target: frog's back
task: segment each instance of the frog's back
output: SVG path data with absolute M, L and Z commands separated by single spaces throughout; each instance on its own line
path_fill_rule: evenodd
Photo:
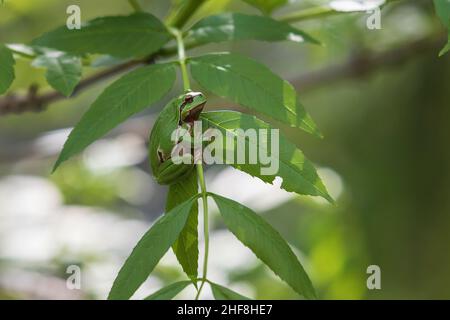
M 158 165 L 160 161 L 158 157 L 158 152 L 159 150 L 165 153 L 170 153 L 175 143 L 171 139 L 172 133 L 177 129 L 179 122 L 179 112 L 177 104 L 178 98 L 175 98 L 166 105 L 160 113 L 155 123 L 150 136 L 149 154 L 151 163 L 152 169 L 155 169 Z

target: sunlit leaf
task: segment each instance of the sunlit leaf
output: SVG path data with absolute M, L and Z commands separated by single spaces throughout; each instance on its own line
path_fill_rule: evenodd
M 103 17 L 95 19 L 82 26 L 80 30 L 70 30 L 65 26 L 49 32 L 34 40 L 32 44 L 40 46 L 52 48 L 76 54 L 106 54 L 119 57 L 142 57 L 154 53 L 170 40 L 171 36 L 164 25 L 155 17 L 148 13 L 136 13 L 129 16 L 119 16 Z
M 82 63 L 80 58 L 63 52 L 55 51 L 50 51 L 45 54 L 37 57 L 33 62 L 33 65 L 39 67 L 43 67 L 47 69 L 46 76 L 47 81 L 52 87 L 66 96 L 70 96 L 82 77 Z
M 194 280 L 197 278 L 198 272 L 198 257 L 199 253 L 198 248 L 198 204 L 194 203 L 186 224 L 179 237 L 173 246 L 174 252 L 178 260 L 188 277 Z M 177 183 L 170 185 L 166 205 L 166 212 L 169 212 L 173 208 L 189 199 L 198 193 L 198 184 L 196 171 L 194 170 L 189 177 Z
M 330 1 L 329 5 L 333 10 L 341 12 L 356 12 L 372 10 L 378 8 L 384 4 L 387 0 L 334 0 Z
M 177 282 L 169 285 L 161 289 L 149 296 L 144 299 L 145 300 L 170 300 L 174 298 L 177 295 L 191 283 L 190 281 L 180 281 L 182 282 Z
M 292 85 L 275 74 L 263 65 L 251 59 L 237 54 L 225 53 L 218 53 L 201 56 L 190 60 L 192 76 L 201 86 L 219 96 L 230 99 L 236 103 L 255 110 L 291 126 L 300 128 L 310 133 L 320 136 L 319 130 L 300 102 L 296 92 Z
M 54 171 L 63 162 L 84 149 L 89 145 L 107 133 L 125 120 L 161 99 L 173 86 L 176 76 L 175 68 L 173 64 L 159 64 L 140 68 L 127 74 L 108 87 L 97 99 L 75 127 L 71 133 L 54 167 Z
M 227 227 L 242 243 L 253 251 L 256 256 L 260 259 L 276 274 L 296 291 L 308 299 L 316 299 L 315 291 L 309 278 L 296 256 L 281 235 L 269 224 L 248 208 L 232 200 L 216 195 L 212 195 L 217 205 Z
M 15 77 L 15 73 L 14 69 L 15 61 L 12 52 L 4 45 L 0 43 L 0 95 L 6 92 L 12 83 Z
M 113 300 L 122 300 L 129 299 L 147 278 L 162 257 L 173 244 L 186 224 L 192 205 L 198 198 L 194 197 L 173 209 L 161 217 L 141 239 L 123 265 L 116 278 L 109 294 L 108 299 Z
M 204 43 L 239 40 L 257 40 L 273 42 L 274 41 L 282 41 L 286 40 L 300 43 L 302 42 L 319 43 L 314 39 L 303 31 L 297 29 L 286 23 L 277 21 L 268 17 L 252 15 L 248 15 L 237 13 L 226 13 L 221 15 L 210 16 L 200 21 L 191 28 L 187 34 L 186 41 L 195 41 L 195 43 Z
M 210 282 L 210 284 L 214 298 L 217 300 L 252 300 L 249 298 L 244 296 L 218 284 Z
M 13 44 L 7 44 L 6 46 L 16 54 L 19 54 L 25 56 L 32 57 L 38 54 L 37 49 L 31 46 L 23 44 L 15 43 Z

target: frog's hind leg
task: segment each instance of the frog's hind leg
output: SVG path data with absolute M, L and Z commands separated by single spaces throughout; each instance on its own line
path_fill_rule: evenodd
M 161 163 L 165 162 L 166 158 L 165 160 L 164 154 L 161 149 L 158 148 L 157 153 L 158 159 L 160 163 Z

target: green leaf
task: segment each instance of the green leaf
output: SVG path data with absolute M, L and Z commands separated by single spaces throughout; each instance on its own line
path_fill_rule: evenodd
M 173 246 L 173 250 L 178 260 L 186 274 L 194 281 L 198 275 L 198 257 L 199 253 L 198 248 L 198 204 L 194 202 L 186 224 L 179 237 Z M 194 170 L 189 177 L 177 183 L 170 185 L 166 205 L 166 212 L 169 212 L 173 208 L 189 199 L 198 193 L 198 184 L 196 171 Z
M 4 45 L 0 43 L 0 95 L 6 92 L 12 83 L 15 77 L 15 73 L 14 69 L 15 61 L 12 52 Z
M 170 300 L 172 299 L 177 295 L 191 283 L 190 281 L 180 281 L 182 282 L 177 282 L 169 285 L 163 288 L 149 296 L 144 299 L 145 300 Z
M 441 20 L 444 25 L 449 28 L 450 28 L 450 0 L 434 0 L 434 3 L 437 14 Z
M 82 77 L 82 63 L 80 58 L 63 52 L 55 51 L 50 51 L 38 57 L 33 61 L 33 66 L 47 68 L 46 77 L 47 81 L 52 87 L 66 96 L 70 96 Z
M 290 125 L 291 126 L 300 128 L 310 133 L 320 136 L 320 133 L 316 125 L 300 103 L 296 92 L 292 85 L 282 79 L 273 73 L 265 66 L 253 60 L 243 56 L 235 54 L 223 53 L 218 53 L 198 57 L 189 60 L 191 67 L 192 76 L 201 86 L 219 96 L 230 99 L 235 102 Z
M 448 52 L 450 51 L 450 36 L 449 34 L 449 39 L 447 45 L 440 51 L 439 56 L 443 56 L 444 55 Z
M 264 181 L 271 184 L 278 175 L 283 179 L 281 187 L 287 191 L 305 195 L 320 196 L 331 202 L 334 202 L 317 173 L 313 165 L 297 147 L 280 134 L 279 141 L 279 154 L 275 151 L 270 152 L 274 142 L 270 138 L 270 134 L 268 134 L 269 146 L 265 144 L 245 137 L 247 146 L 253 146 L 254 150 L 263 151 L 268 155 L 272 153 L 271 157 L 279 163 L 278 172 L 274 175 L 267 175 L 260 173 L 263 166 L 259 160 L 257 164 L 250 164 L 248 159 L 245 164 L 236 164 L 237 161 L 233 161 L 232 166 Z M 239 138 L 243 139 L 247 129 L 260 129 L 271 130 L 272 128 L 266 123 L 252 116 L 233 111 L 215 111 L 202 113 L 201 118 L 204 122 L 204 127 L 208 128 L 212 127 L 221 130 L 224 137 L 228 136 L 234 137 L 233 150 L 236 153 L 237 139 Z M 222 143 L 224 149 L 228 148 L 226 142 Z
M 103 17 L 95 19 L 82 26 L 81 30 L 70 30 L 65 26 L 59 28 L 43 35 L 33 41 L 34 45 L 52 48 L 76 54 L 107 54 L 119 57 L 141 57 L 149 55 L 157 51 L 172 38 L 164 25 L 154 16 L 148 13 L 136 13 L 129 16 L 117 16 Z
M 439 54 L 439 56 L 443 56 L 445 54 L 449 51 L 450 51 L 450 0 L 434 0 L 434 6 L 435 4 L 436 11 L 443 24 L 449 29 L 449 37 L 447 45 L 443 48 Z
M 212 195 L 217 205 L 227 227 L 243 244 L 251 249 L 257 257 L 263 261 L 269 268 L 297 292 L 308 299 L 316 299 L 315 291 L 309 278 L 296 256 L 281 235 L 259 216 L 249 209 L 238 203 L 217 195 Z
M 18 43 L 13 43 L 15 44 L 6 44 L 6 45 L 10 50 L 16 54 L 29 58 L 33 58 L 39 53 L 37 52 L 40 48 L 35 48 L 27 45 Z M 38 52 L 40 53 L 42 53 L 42 52 Z
M 176 240 L 185 225 L 193 204 L 199 196 L 195 196 L 190 199 L 161 217 L 141 239 L 123 265 L 116 278 L 108 297 L 109 300 L 122 300 L 129 299 L 140 286 L 145 281 L 159 261 Z
M 227 13 L 208 17 L 200 21 L 191 28 L 187 34 L 186 38 L 186 42 L 193 41 L 200 44 L 225 41 L 246 40 L 257 40 L 273 42 L 286 40 L 300 43 L 307 42 L 318 44 L 319 42 L 304 32 L 299 30 L 284 22 L 277 21 L 268 17 L 235 13 Z
M 274 10 L 288 3 L 288 0 L 242 0 L 249 4 L 257 8 L 263 12 L 264 13 L 268 14 L 272 12 Z
M 222 286 L 211 282 L 209 282 L 212 290 L 213 295 L 216 300 L 251 300 L 251 299 Z
M 103 92 L 84 115 L 71 133 L 54 167 L 54 171 L 63 162 L 81 151 L 115 127 L 133 115 L 141 111 L 147 107 L 161 99 L 172 87 L 176 77 L 176 73 L 174 65 L 170 63 L 147 66 L 137 69 L 125 75 L 107 88 Z

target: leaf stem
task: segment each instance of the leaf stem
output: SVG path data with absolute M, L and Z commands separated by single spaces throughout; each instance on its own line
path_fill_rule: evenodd
M 169 18 L 168 24 L 173 27 L 180 29 L 183 27 L 190 18 L 206 0 L 187 0 L 184 4 L 183 3 L 173 17 Z
M 208 194 L 205 181 L 204 174 L 203 166 L 201 162 L 200 163 L 196 163 L 196 167 L 202 196 L 203 203 L 204 225 L 204 247 L 203 272 L 202 281 L 195 298 L 197 301 L 205 284 L 208 280 L 207 279 L 208 260 L 209 252 L 209 225 L 208 202 Z M 175 28 L 171 28 L 170 31 L 175 36 L 177 44 L 178 50 L 178 60 L 182 74 L 183 82 L 185 91 L 190 90 L 191 86 L 186 64 L 186 57 L 185 48 L 181 31 Z
M 208 203 L 208 194 L 204 177 L 203 165 L 201 163 L 196 165 L 201 189 L 203 203 L 204 225 L 204 251 L 203 268 L 203 272 L 202 281 L 196 296 L 194 300 L 198 300 L 202 290 L 206 282 L 208 282 L 207 277 L 208 266 L 209 246 L 209 226 Z
M 189 75 L 187 69 L 185 48 L 182 34 L 179 30 L 175 28 L 171 28 L 170 30 L 176 39 L 178 51 L 178 60 L 182 74 L 183 83 L 185 91 L 187 91 L 191 89 Z
M 133 8 L 136 12 L 142 12 L 143 10 L 143 9 L 140 4 L 139 4 L 137 0 L 128 0 L 129 3 Z

